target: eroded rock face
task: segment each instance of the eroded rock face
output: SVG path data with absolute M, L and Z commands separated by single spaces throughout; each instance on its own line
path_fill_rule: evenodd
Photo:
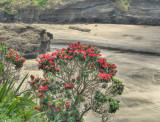
M 24 57 L 27 58 L 36 58 L 38 54 L 42 54 L 50 50 L 50 43 L 53 38 L 53 35 L 45 30 L 46 29 L 39 29 L 34 27 L 30 25 L 22 24 L 0 24 L 0 39 L 6 39 L 7 42 L 9 47 L 22 53 L 24 53 Z
M 117 0 L 84 0 L 79 2 L 74 2 L 63 6 L 59 6 L 58 9 L 57 9 L 35 10 L 37 9 L 27 7 L 26 9 L 14 15 L 14 17 L 10 17 L 6 17 L 6 21 L 10 22 L 12 18 L 12 21 L 17 22 L 21 22 L 19 21 L 30 23 L 34 22 L 45 23 L 102 23 L 123 24 L 133 24 L 154 25 L 160 25 L 160 0 L 131 0 L 130 4 L 131 8 L 127 11 L 125 13 L 121 7 L 114 2 Z M 2 21 L 1 18 L 0 21 Z

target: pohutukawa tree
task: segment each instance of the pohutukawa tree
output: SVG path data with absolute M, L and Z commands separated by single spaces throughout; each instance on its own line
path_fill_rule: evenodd
M 61 122 L 83 122 L 83 117 L 87 112 L 91 110 L 98 114 L 102 115 L 102 121 L 107 121 L 111 113 L 115 113 L 119 108 L 119 101 L 115 99 L 115 95 L 121 95 L 124 88 L 124 86 L 120 80 L 114 78 L 117 72 L 115 64 L 109 63 L 105 58 L 101 57 L 100 51 L 95 47 L 94 48 L 91 44 L 87 45 L 81 45 L 79 42 L 74 44 L 69 44 L 68 48 L 64 48 L 61 50 L 57 50 L 57 52 L 50 54 L 43 54 L 37 57 L 38 64 L 40 69 L 44 70 L 44 78 L 36 78 L 31 74 L 31 80 L 33 80 L 29 82 L 33 89 L 37 92 L 40 99 L 40 107 L 35 109 L 38 109 L 39 111 L 47 113 L 47 118 L 54 121 L 58 120 Z

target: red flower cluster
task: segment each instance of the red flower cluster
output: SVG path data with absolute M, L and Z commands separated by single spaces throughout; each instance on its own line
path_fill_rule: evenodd
M 18 53 L 19 52 L 12 50 L 14 49 L 9 49 L 6 54 L 5 57 L 5 58 L 7 61 L 11 61 L 16 67 L 17 68 L 21 68 L 22 67 L 24 62 L 25 62 L 25 58 L 21 57 Z
M 42 91 L 47 91 L 48 89 L 48 85 L 47 83 L 44 87 L 40 87 L 38 88 L 38 92 L 40 91 L 44 92 Z
M 115 64 L 111 64 L 107 62 L 107 60 L 105 58 L 101 58 L 97 61 L 99 64 L 100 65 L 100 69 L 99 70 L 100 72 L 105 73 L 106 71 L 106 69 L 109 70 L 112 75 L 115 75 L 115 73 L 118 71 L 116 70 L 117 67 L 115 66 Z M 107 71 L 107 72 L 109 72 Z
M 100 58 L 98 61 L 99 64 L 101 64 L 102 68 L 107 68 L 105 67 L 109 66 L 109 64 L 105 58 Z
M 85 59 L 88 55 L 89 57 L 93 57 L 102 56 L 99 54 L 100 52 L 101 51 L 97 51 L 95 48 L 95 46 L 94 48 L 91 44 L 87 45 L 81 45 L 79 41 L 78 43 L 72 44 L 67 45 L 69 46 L 67 49 L 67 51 L 71 54 L 75 55 L 78 54 L 83 55 L 81 56 Z
M 74 84 L 72 83 L 70 84 L 64 85 L 64 87 L 69 88 L 73 88 L 74 86 Z
M 79 60 L 85 60 L 87 58 L 92 59 L 96 59 L 94 58 L 102 55 L 100 55 L 100 51 L 98 51 L 98 49 L 89 44 L 90 45 L 81 45 L 79 41 L 78 43 L 73 44 L 69 44 L 69 46 L 66 50 L 64 47 L 62 50 L 57 50 L 57 52 L 50 54 L 43 54 L 37 57 L 39 58 L 35 59 L 38 61 L 39 65 L 38 65 L 40 70 L 41 69 L 47 72 L 55 72 L 53 73 L 60 71 L 60 68 L 56 66 L 63 63 L 66 64 L 69 62 L 66 60 L 71 60 L 75 58 L 76 56 L 76 59 L 79 58 Z M 60 60 L 62 61 L 59 61 Z
M 65 106 L 71 106 L 67 100 L 65 103 Z
M 42 79 L 42 78 L 35 78 L 34 75 L 30 75 L 30 77 L 32 81 L 28 81 L 28 83 L 30 83 L 30 84 L 33 88 L 38 90 L 38 87 L 40 92 L 40 89 L 43 91 L 45 91 L 45 89 L 47 89 L 48 87 L 47 87 L 49 85 L 47 84 L 49 81 L 47 78 L 46 79 Z M 40 87 L 41 84 L 43 87 Z M 43 87 L 45 87 L 43 88 Z M 40 87 L 40 88 L 39 87 Z
M 56 68 L 56 62 L 55 62 L 57 57 L 57 53 L 54 53 L 50 54 L 45 54 L 39 55 L 37 59 L 35 60 L 38 61 L 39 65 L 38 64 L 39 68 L 39 69 L 43 69 L 47 71 L 49 70 L 52 71 L 60 71 L 60 69 L 58 68 Z
M 110 74 L 101 73 L 103 74 L 98 74 L 97 76 L 101 78 L 103 80 L 107 80 L 109 83 L 110 79 L 114 76 Z

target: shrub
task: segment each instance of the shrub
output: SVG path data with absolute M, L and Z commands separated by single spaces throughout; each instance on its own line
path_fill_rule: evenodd
M 69 47 L 67 49 L 63 48 L 62 50 L 57 50 L 57 52 L 50 54 L 43 54 L 39 56 L 36 60 L 39 62 L 38 67 L 44 71 L 44 78 L 36 78 L 31 74 L 31 81 L 28 81 L 34 90 L 38 95 L 40 99 L 40 108 L 35 108 L 41 112 L 46 112 L 48 120 L 52 120 L 55 121 L 56 119 L 62 122 L 79 122 L 83 121 L 83 116 L 90 110 L 91 110 L 98 114 L 102 115 L 102 121 L 107 121 L 110 114 L 116 112 L 119 108 L 119 101 L 115 99 L 115 95 L 121 95 L 123 91 L 124 86 L 120 80 L 114 78 L 117 72 L 115 64 L 109 63 L 106 59 L 101 57 L 100 51 L 95 47 L 94 48 L 91 44 L 87 45 L 81 45 L 79 42 L 74 44 L 69 44 Z
M 36 98 L 31 92 L 25 91 L 19 93 L 19 90 L 24 82 L 28 75 L 25 76 L 17 87 L 15 85 L 17 77 L 16 79 L 16 77 L 19 72 L 25 61 L 25 60 L 18 52 L 8 48 L 5 40 L 0 40 L 0 121 L 14 122 L 15 121 L 16 122 L 28 120 L 30 117 L 31 119 L 31 115 L 35 115 L 36 112 L 34 108 L 38 106 L 37 104 L 32 101 Z
M 27 74 L 24 78 L 19 85 L 14 91 L 13 87 L 15 86 L 15 82 L 13 78 L 11 82 L 9 82 L 9 72 L 8 74 L 8 78 L 7 76 L 6 80 L 3 85 L 0 85 L 0 117 L 0 121 L 8 121 L 6 122 L 13 121 L 22 121 L 29 119 L 30 116 L 35 112 L 34 108 L 38 106 L 37 104 L 32 101 L 35 97 L 29 93 L 27 92 L 22 94 L 18 94 L 19 90 L 27 77 Z M 1 64 L 0 69 L 0 77 L 1 77 L 3 70 L 3 68 L 4 64 Z
M 15 80 L 18 80 L 19 78 L 19 72 L 22 67 L 23 67 L 23 63 L 25 62 L 25 58 L 23 58 L 21 54 L 20 54 L 16 51 L 15 50 L 10 48 L 10 50 L 8 47 L 5 40 L 0 40 L 0 64 L 4 63 L 5 65 L 3 67 L 3 71 L 1 75 L 0 83 L 4 84 L 3 83 L 5 82 L 8 75 L 8 72 L 10 72 L 10 78 L 13 79 L 11 78 L 16 77 Z

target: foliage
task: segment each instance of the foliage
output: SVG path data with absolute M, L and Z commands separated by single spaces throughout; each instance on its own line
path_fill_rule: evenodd
M 2 0 L 4 1 L 0 1 L 0 9 L 4 10 L 6 13 L 11 14 L 11 15 L 16 13 L 19 12 L 20 12 L 27 8 L 27 9 L 29 8 L 37 10 L 37 9 L 50 8 L 54 8 L 59 5 L 63 4 L 63 5 L 68 3 L 71 2 L 76 1 L 80 1 L 78 0 L 21 0 L 17 2 L 17 0 Z
M 27 77 L 27 74 L 22 81 L 16 89 L 17 90 L 13 90 L 14 85 L 15 87 L 15 82 L 13 78 L 11 82 L 9 82 L 9 73 L 7 79 L 5 82 L 0 88 L 0 105 L 3 107 L 2 112 L 3 110 L 6 112 L 1 115 L 0 113 L 1 120 L 4 116 L 3 114 L 5 114 L 6 117 L 11 118 L 15 116 L 17 117 L 21 117 L 21 119 L 27 120 L 31 114 L 35 111 L 34 108 L 38 106 L 38 105 L 33 102 L 34 97 L 30 96 L 31 95 L 27 93 L 23 94 L 19 94 L 18 96 L 18 93 L 22 85 Z M 0 71 L 0 77 L 2 74 L 4 64 L 1 64 Z
M 3 107 L 4 105 L 4 103 L 0 103 L 0 121 L 2 122 L 6 121 L 7 122 L 18 122 L 22 121 L 20 122 L 25 121 L 23 119 L 15 115 L 15 114 L 11 116 L 11 117 L 7 115 L 7 111 L 8 113 L 9 109 Z
M 123 7 L 128 8 L 130 8 L 130 2 L 127 0 L 119 0 L 123 6 Z
M 36 5 L 41 6 L 46 5 L 44 4 L 48 3 L 48 0 L 35 0 L 33 1 Z M 33 0 L 31 0 L 31 1 L 32 1 Z
M 131 7 L 130 4 L 130 0 L 114 0 L 113 2 L 113 6 L 117 8 L 118 9 L 123 12 L 127 12 L 130 8 Z
M 119 108 L 119 101 L 115 99 L 115 95 L 121 95 L 123 91 L 124 86 L 120 80 L 114 78 L 117 72 L 115 64 L 109 63 L 106 59 L 101 57 L 100 51 L 95 47 L 94 48 L 91 44 L 87 45 L 81 45 L 79 42 L 74 44 L 69 44 L 69 47 L 67 49 L 63 48 L 62 50 L 57 50 L 57 52 L 50 54 L 43 54 L 37 57 L 38 64 L 40 70 L 41 68 L 44 72 L 44 78 L 35 78 L 32 74 L 29 82 L 32 88 L 37 93 L 40 100 L 40 107 L 36 108 L 41 112 L 45 112 L 48 119 L 54 121 L 58 118 L 58 121 L 63 122 L 79 122 L 83 121 L 83 117 L 90 109 L 96 113 L 101 115 L 103 121 L 106 121 L 111 113 L 115 113 Z
M 28 75 L 25 76 L 17 87 L 16 86 L 16 82 L 15 78 L 16 76 L 15 72 L 12 72 L 13 68 L 16 71 L 22 67 L 25 60 L 24 58 L 20 56 L 18 52 L 8 48 L 5 40 L 0 40 L 0 84 L 0 121 L 15 122 L 27 120 L 37 113 L 34 108 L 38 106 L 37 104 L 32 101 L 35 99 L 35 96 L 31 94 L 31 90 L 30 92 L 26 92 L 24 91 L 21 93 L 19 93 L 19 91 L 22 86 Z
M 16 51 L 15 50 L 10 48 L 10 50 L 8 47 L 5 40 L 0 40 L 0 64 L 4 63 L 5 64 L 3 68 L 2 76 L 0 80 L 1 80 L 0 83 L 4 83 L 8 75 L 8 72 L 10 72 L 10 78 L 16 77 L 15 80 L 18 80 L 19 78 L 19 73 L 18 73 L 23 66 L 24 61 L 25 63 L 25 58 L 23 58 L 21 54 L 20 54 Z

